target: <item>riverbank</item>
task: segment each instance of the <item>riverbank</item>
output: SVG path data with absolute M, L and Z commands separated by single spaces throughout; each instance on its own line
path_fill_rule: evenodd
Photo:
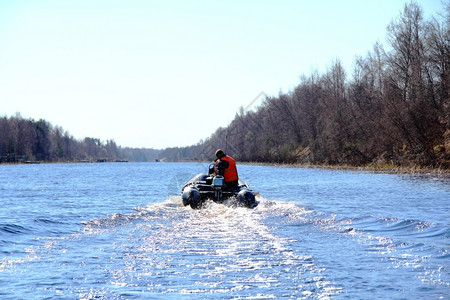
M 428 168 L 417 166 L 398 166 L 386 164 L 379 164 L 377 165 L 373 164 L 364 166 L 340 165 L 318 164 L 309 164 L 295 163 L 291 164 L 283 163 L 264 163 L 256 162 L 258 163 L 248 162 L 239 162 L 237 163 L 250 165 L 273 166 L 280 167 L 303 168 L 319 169 L 342 170 L 348 170 L 370 172 L 376 173 L 399 174 L 413 174 L 434 175 L 441 176 L 450 177 L 450 169 L 432 168 Z

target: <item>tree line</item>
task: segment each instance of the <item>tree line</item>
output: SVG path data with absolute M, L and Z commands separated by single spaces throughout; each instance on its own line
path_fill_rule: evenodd
M 67 132 L 58 126 L 54 126 L 47 121 L 42 119 L 38 120 L 23 118 L 19 113 L 14 116 L 8 117 L 0 117 L 0 163 L 29 162 L 35 162 L 39 161 L 50 162 L 75 162 L 79 161 L 86 162 L 122 161 L 126 160 L 137 161 L 153 161 L 158 155 L 161 150 L 147 149 L 125 148 L 118 146 L 114 140 L 101 141 L 100 139 L 96 138 L 87 137 L 81 140 L 76 139 Z
M 242 107 L 227 127 L 218 129 L 208 139 L 190 147 L 166 149 L 161 155 L 173 160 L 211 160 L 215 149 L 221 147 L 240 161 L 259 162 L 369 165 L 374 164 L 380 165 L 384 164 L 406 166 L 416 165 L 446 168 L 450 166 L 450 2 L 449 0 L 442 15 L 424 21 L 422 8 L 415 2 L 407 3 L 397 18 L 393 19 L 387 27 L 386 39 L 388 51 L 378 41 L 365 57 L 356 57 L 349 75 L 337 58 L 323 75 L 315 71 L 308 76 L 302 75 L 299 83 L 292 91 L 273 97 L 267 97 L 262 105 L 255 111 L 245 111 Z

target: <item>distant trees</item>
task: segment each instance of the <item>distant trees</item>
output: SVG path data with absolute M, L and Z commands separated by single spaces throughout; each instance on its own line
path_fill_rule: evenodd
M 196 158 L 211 159 L 214 147 L 226 147 L 228 152 L 238 160 L 264 162 L 350 164 L 354 165 L 375 164 L 417 165 L 450 168 L 450 82 L 449 78 L 450 60 L 450 2 L 447 2 L 444 14 L 440 19 L 424 20 L 421 7 L 414 1 L 404 5 L 403 11 L 387 27 L 387 51 L 377 42 L 366 57 L 356 57 L 351 74 L 347 74 L 340 61 L 336 59 L 324 74 L 313 73 L 309 76 L 302 76 L 299 84 L 293 91 L 266 98 L 264 104 L 255 112 L 245 112 L 241 110 L 227 128 L 220 128 L 207 140 L 194 147 L 199 151 L 194 155 L 181 156 L 182 159 Z M 177 160 L 185 149 L 179 149 Z
M 159 154 L 163 151 L 162 150 L 143 148 L 134 148 L 127 147 L 123 148 L 119 148 L 118 150 L 119 150 L 117 155 L 119 156 L 119 154 L 124 158 L 130 161 L 145 162 L 155 161 L 155 160 L 159 158 Z
M 146 149 L 122 148 L 116 145 L 115 140 L 107 140 L 106 143 L 97 138 L 93 138 L 87 137 L 80 141 L 71 136 L 68 132 L 57 126 L 53 126 L 48 122 L 42 119 L 38 120 L 22 118 L 20 114 L 10 117 L 0 117 L 0 162 L 15 162 L 34 161 L 57 162 L 92 161 L 113 161 L 118 160 L 147 161 L 153 161 L 158 155 L 161 150 Z

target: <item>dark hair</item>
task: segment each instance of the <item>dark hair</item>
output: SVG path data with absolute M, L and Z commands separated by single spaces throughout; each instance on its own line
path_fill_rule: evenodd
M 222 149 L 218 149 L 215 153 L 216 157 L 219 159 L 225 156 L 225 154 Z

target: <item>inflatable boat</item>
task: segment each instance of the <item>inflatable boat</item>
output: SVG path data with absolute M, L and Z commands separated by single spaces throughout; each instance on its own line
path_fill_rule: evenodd
M 238 185 L 232 188 L 226 187 L 223 176 L 214 176 L 214 164 L 210 164 L 208 174 L 198 174 L 188 181 L 182 188 L 182 201 L 184 206 L 189 205 L 191 208 L 196 209 L 202 208 L 207 200 L 211 200 L 215 202 L 231 206 L 235 206 L 253 208 L 257 206 L 259 202 L 255 199 L 259 194 L 249 188 L 249 186 L 243 181 L 239 179 Z

